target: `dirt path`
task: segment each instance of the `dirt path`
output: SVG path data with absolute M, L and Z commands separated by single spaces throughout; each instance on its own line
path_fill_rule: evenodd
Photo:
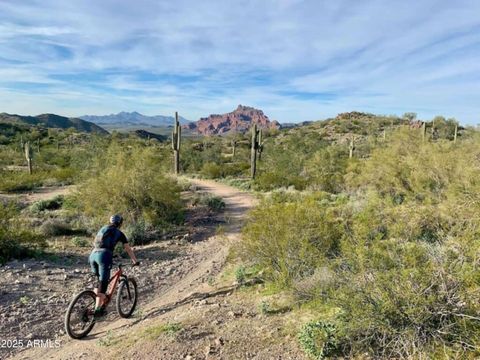
M 75 185 L 69 186 L 42 187 L 30 192 L 14 193 L 0 193 L 0 199 L 15 199 L 25 203 L 30 204 L 37 201 L 51 199 L 57 196 L 61 195 L 65 195 L 71 192 L 75 189 Z
M 95 345 L 100 340 L 113 334 L 127 334 L 135 331 L 178 304 L 193 298 L 198 294 L 205 293 L 213 289 L 208 284 L 209 279 L 217 275 L 222 268 L 228 252 L 229 244 L 239 239 L 239 234 L 246 212 L 254 206 L 256 202 L 252 196 L 229 186 L 205 180 L 190 180 L 201 190 L 222 197 L 227 205 L 223 217 L 221 235 L 214 235 L 200 241 L 184 244 L 173 244 L 161 246 L 155 244 L 142 248 L 138 254 L 143 266 L 135 270 L 137 279 L 148 278 L 148 283 L 140 282 L 140 287 L 150 287 L 154 295 L 142 297 L 142 291 L 140 295 L 139 311 L 134 319 L 121 319 L 115 314 L 111 305 L 108 321 L 97 324 L 90 335 L 84 341 L 74 341 L 64 336 L 58 336 L 59 346 L 30 348 L 17 353 L 12 357 L 18 359 L 72 359 L 109 358 L 107 349 Z M 65 308 L 64 304 L 58 311 L 58 317 L 63 319 Z M 10 335 L 16 333 L 13 328 Z M 52 333 L 51 340 L 55 339 Z

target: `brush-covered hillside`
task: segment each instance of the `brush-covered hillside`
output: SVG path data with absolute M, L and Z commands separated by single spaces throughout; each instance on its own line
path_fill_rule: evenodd
M 109 134 L 106 130 L 99 126 L 91 122 L 76 118 L 70 118 L 53 114 L 43 114 L 36 116 L 25 116 L 13 114 L 0 113 L 0 124 L 4 127 L 9 124 L 13 128 L 21 129 L 26 127 L 33 126 L 48 128 L 67 129 L 72 128 L 78 131 L 83 132 L 103 134 Z
M 249 179 L 250 140 L 246 137 L 209 140 L 197 145 L 203 165 L 199 172 L 207 177 L 222 178 L 234 185 L 255 190 L 263 202 L 251 213 L 236 253 L 242 260 L 241 273 L 264 278 L 267 290 L 261 292 L 262 306 L 271 313 L 288 309 L 305 321 L 298 331 L 299 342 L 306 353 L 315 358 L 469 358 L 479 357 L 480 324 L 478 298 L 480 294 L 480 271 L 477 265 L 479 204 L 480 152 L 480 135 L 475 128 L 461 128 L 456 121 L 439 116 L 427 121 L 417 120 L 413 114 L 387 117 L 361 113 L 346 113 L 333 118 L 294 128 L 264 133 L 258 152 L 256 179 Z M 282 298 L 281 309 L 275 302 Z

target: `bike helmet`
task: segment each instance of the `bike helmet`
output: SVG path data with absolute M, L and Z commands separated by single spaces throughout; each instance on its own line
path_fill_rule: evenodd
M 117 226 L 119 226 L 123 223 L 123 219 L 121 215 L 117 214 L 110 216 L 110 224 Z

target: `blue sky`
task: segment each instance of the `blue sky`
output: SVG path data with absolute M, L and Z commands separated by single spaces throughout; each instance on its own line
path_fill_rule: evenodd
M 0 0 L 0 111 L 32 115 L 47 112 L 71 116 L 94 114 L 99 115 L 134 110 L 147 114 L 171 114 L 177 110 L 185 117 L 194 120 L 206 115 L 231 111 L 240 103 L 261 108 L 271 118 L 285 123 L 327 118 L 342 112 L 355 110 L 384 114 L 402 114 L 410 110 L 427 119 L 440 114 L 471 124 L 480 123 L 480 1 L 386 0 L 249 0 L 196 1 L 190 0 L 101 0 L 24 0 L 20 1 Z

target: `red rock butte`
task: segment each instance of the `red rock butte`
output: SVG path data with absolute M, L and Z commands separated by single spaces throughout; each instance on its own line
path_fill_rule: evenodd
M 261 110 L 246 106 L 238 105 L 237 109 L 229 113 L 223 114 L 213 114 L 207 117 L 199 119 L 197 122 L 191 123 L 182 127 L 199 133 L 205 135 L 211 135 L 224 134 L 231 131 L 244 132 L 248 131 L 253 124 L 257 124 L 260 128 L 269 129 L 276 129 L 280 128 L 280 124 L 276 121 L 271 121 Z

